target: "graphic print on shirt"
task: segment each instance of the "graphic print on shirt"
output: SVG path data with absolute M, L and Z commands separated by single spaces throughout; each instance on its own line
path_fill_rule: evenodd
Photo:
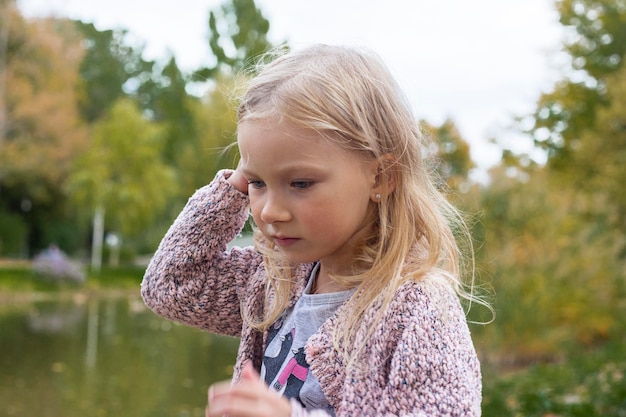
M 292 328 L 290 332 L 284 335 L 279 337 L 281 343 L 281 347 L 278 355 L 274 357 L 264 356 L 265 372 L 265 381 L 269 386 L 277 376 L 288 355 L 291 350 L 295 333 L 295 328 Z M 271 335 L 272 341 L 275 335 Z
M 273 386 L 276 390 L 289 398 L 299 398 L 300 390 L 306 380 L 309 370 L 309 366 L 305 359 L 304 348 L 300 347 L 297 351 L 293 351 L 294 355 L 288 362 L 276 381 Z
M 268 330 L 268 335 L 266 343 L 266 346 L 269 345 L 278 334 L 283 325 L 284 319 L 284 314 L 285 316 L 284 312 L 273 325 L 272 324 Z
M 309 372 L 309 366 L 306 361 L 303 346 L 297 347 L 293 347 L 293 341 L 295 337 L 295 328 L 291 328 L 291 330 L 285 334 L 278 337 L 280 341 L 280 350 L 276 356 L 264 356 L 264 379 L 266 383 L 278 392 L 287 397 L 297 399 L 300 403 L 304 405 L 300 397 L 300 392 L 305 382 Z M 269 334 L 268 338 L 274 339 L 276 335 Z

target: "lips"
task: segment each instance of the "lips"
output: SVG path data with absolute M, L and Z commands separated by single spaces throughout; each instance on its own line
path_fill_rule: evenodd
M 276 236 L 272 238 L 276 244 L 281 247 L 286 247 L 294 244 L 299 240 L 298 238 L 282 237 L 278 237 Z

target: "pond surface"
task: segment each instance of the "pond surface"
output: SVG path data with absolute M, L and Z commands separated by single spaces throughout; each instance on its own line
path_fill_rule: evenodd
M 0 416 L 73 417 L 181 417 L 204 416 L 207 388 L 212 382 L 230 379 L 239 339 L 221 337 L 167 321 L 157 316 L 145 307 L 139 295 L 120 298 L 96 298 L 76 297 L 72 300 L 0 305 Z

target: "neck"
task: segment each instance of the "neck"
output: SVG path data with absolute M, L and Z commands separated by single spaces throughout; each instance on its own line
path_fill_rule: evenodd
M 346 290 L 346 289 L 331 278 L 327 271 L 320 265 L 316 275 L 313 282 L 311 289 L 311 294 L 318 294 L 338 292 Z

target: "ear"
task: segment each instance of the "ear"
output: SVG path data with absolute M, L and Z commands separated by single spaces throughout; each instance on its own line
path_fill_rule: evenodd
M 385 198 L 391 194 L 395 188 L 396 184 L 396 178 L 393 168 L 395 161 L 391 154 L 386 154 L 372 162 L 370 168 L 370 173 L 372 176 L 371 200 L 376 203 L 380 203 Z

